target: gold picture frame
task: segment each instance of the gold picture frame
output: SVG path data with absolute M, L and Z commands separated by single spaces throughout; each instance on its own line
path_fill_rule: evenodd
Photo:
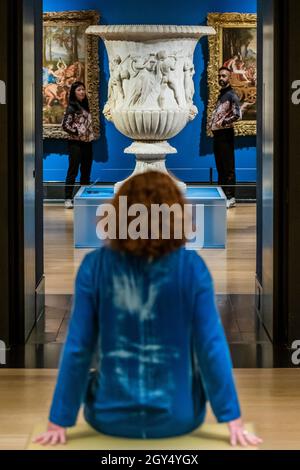
M 216 31 L 216 35 L 209 37 L 208 92 L 209 90 L 207 118 L 207 134 L 211 137 L 210 121 L 214 109 L 219 96 L 218 73 L 219 68 L 224 65 L 228 66 L 233 72 L 232 86 L 237 93 L 241 100 L 243 113 L 243 119 L 235 123 L 235 135 L 242 136 L 256 135 L 256 101 L 257 93 L 256 70 L 257 61 L 256 54 L 256 42 L 257 14 L 227 13 L 208 13 L 208 25 L 212 26 Z M 251 45 L 252 49 L 247 49 L 247 45 Z
M 68 91 L 74 81 L 79 80 L 85 82 L 92 116 L 94 133 L 96 140 L 100 135 L 99 96 L 99 70 L 98 37 L 84 34 L 88 26 L 99 24 L 100 14 L 93 10 L 80 11 L 46 12 L 43 17 L 43 138 L 68 139 L 68 134 L 61 128 L 62 117 L 67 104 Z

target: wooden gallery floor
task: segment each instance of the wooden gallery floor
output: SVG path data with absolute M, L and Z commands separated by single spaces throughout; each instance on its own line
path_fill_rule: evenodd
M 300 450 L 300 403 L 299 399 L 300 381 L 299 370 L 291 369 L 236 369 L 235 374 L 243 415 L 246 422 L 253 423 L 256 431 L 265 440 L 260 449 L 291 449 Z M 0 374 L 0 450 L 10 450 L 25 449 L 31 433 L 36 424 L 42 421 L 46 424 L 50 404 L 57 371 L 48 369 L 22 370 L 9 370 L 1 369 Z M 215 422 L 211 412 L 208 412 L 207 422 Z
M 213 275 L 216 293 L 223 294 L 254 294 L 256 258 L 256 204 L 242 204 L 228 211 L 228 245 L 226 250 L 204 250 L 200 253 L 206 261 Z M 73 211 L 64 209 L 61 205 L 49 205 L 44 208 L 45 224 L 45 237 L 44 241 L 45 251 L 46 294 L 72 294 L 74 277 L 82 258 L 89 250 L 73 248 Z
M 228 243 L 226 249 L 202 250 L 200 254 L 205 260 L 213 275 L 218 304 L 229 342 L 256 342 L 257 338 L 256 325 L 255 300 L 254 295 L 255 287 L 256 251 L 256 204 L 238 204 L 236 208 L 227 211 L 228 223 Z M 69 319 L 69 312 L 73 290 L 74 279 L 79 265 L 85 254 L 90 250 L 73 248 L 73 211 L 64 209 L 62 205 L 47 204 L 44 209 L 45 221 L 44 240 L 45 254 L 46 304 L 46 338 L 60 343 L 64 341 Z M 38 334 L 32 336 L 31 341 L 35 342 L 41 338 L 41 329 Z M 265 334 L 262 330 L 258 340 L 266 340 Z M 245 365 L 239 362 L 235 365 Z M 53 310 L 54 306 L 59 308 Z

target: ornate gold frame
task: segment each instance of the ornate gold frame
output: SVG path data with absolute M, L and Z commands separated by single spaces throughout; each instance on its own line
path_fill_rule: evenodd
M 93 122 L 93 129 L 96 138 L 99 138 L 100 134 L 99 87 L 99 66 L 98 43 L 98 38 L 87 34 L 86 39 L 86 84 L 87 90 Z M 100 16 L 98 12 L 93 10 L 87 10 L 83 11 L 48 12 L 43 14 L 44 26 L 54 26 L 85 25 L 87 26 L 99 24 Z M 56 124 L 44 124 L 43 133 L 43 138 L 65 139 L 69 137 L 62 129 L 60 125 Z
M 212 26 L 216 31 L 216 35 L 209 36 L 209 54 L 208 77 L 208 86 L 209 92 L 207 118 L 207 133 L 210 137 L 212 134 L 209 127 L 210 119 L 219 95 L 218 76 L 218 70 L 221 65 L 222 51 L 222 33 L 224 27 L 240 27 L 257 28 L 257 14 L 227 13 L 210 13 L 208 16 L 208 25 Z M 242 121 L 235 123 L 235 134 L 241 136 L 252 135 L 256 135 L 256 121 Z

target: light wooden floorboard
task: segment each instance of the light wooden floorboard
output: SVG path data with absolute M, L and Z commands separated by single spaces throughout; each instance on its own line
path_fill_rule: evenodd
M 255 290 L 256 244 L 256 204 L 238 204 L 236 208 L 231 209 L 227 212 L 228 216 L 228 247 L 224 250 L 202 250 L 201 254 L 212 273 L 214 279 L 216 294 L 253 294 Z M 46 294 L 72 294 L 75 275 L 82 259 L 89 250 L 73 248 L 73 211 L 64 209 L 62 205 L 46 205 L 44 209 L 45 223 L 45 236 L 44 240 L 45 254 Z
M 253 423 L 257 432 L 265 440 L 260 449 L 300 449 L 300 402 L 299 398 L 300 382 L 300 375 L 299 370 L 293 369 L 236 369 L 235 374 L 244 420 Z M 0 373 L 0 450 L 17 449 L 24 449 L 34 426 L 42 420 L 46 422 L 56 376 L 56 370 L 26 369 L 3 370 Z M 209 410 L 207 421 L 214 422 L 214 418 Z

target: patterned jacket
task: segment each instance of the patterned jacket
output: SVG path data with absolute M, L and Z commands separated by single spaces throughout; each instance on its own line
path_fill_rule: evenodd
M 69 105 L 64 115 L 62 126 L 65 132 L 69 133 L 69 139 L 74 140 L 88 142 L 95 140 L 92 124 L 92 120 L 91 113 L 87 111 L 82 107 L 78 104 L 77 106 L 73 105 Z
M 213 113 L 211 121 L 211 127 L 212 131 L 215 131 L 226 128 L 232 128 L 237 120 L 241 119 L 242 116 L 239 98 L 232 88 L 231 86 L 221 90 L 216 107 Z

